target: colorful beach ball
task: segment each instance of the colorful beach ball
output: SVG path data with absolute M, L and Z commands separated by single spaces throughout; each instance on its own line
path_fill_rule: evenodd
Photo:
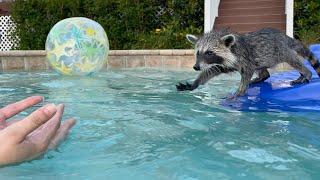
M 47 59 L 52 67 L 57 71 L 62 74 L 67 75 L 88 75 L 94 73 L 98 71 L 103 67 L 106 62 L 109 51 L 109 44 L 107 35 L 104 30 L 102 26 L 96 22 L 87 18 L 79 17 L 74 17 L 59 21 L 50 31 L 47 37 L 45 48 L 47 53 Z

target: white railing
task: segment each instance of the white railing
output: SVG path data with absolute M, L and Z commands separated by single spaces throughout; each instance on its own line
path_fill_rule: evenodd
M 7 51 L 12 49 L 13 45 L 16 43 L 9 39 L 10 33 L 15 27 L 15 25 L 14 23 L 11 19 L 11 16 L 0 16 L 0 51 Z
M 205 0 L 205 4 L 204 21 L 204 30 L 205 32 L 209 32 L 212 28 L 214 26 L 215 18 L 218 17 L 218 11 L 220 0 Z
M 294 25 L 294 0 L 286 0 L 285 2 L 285 6 L 286 22 L 286 33 L 288 36 L 293 37 Z

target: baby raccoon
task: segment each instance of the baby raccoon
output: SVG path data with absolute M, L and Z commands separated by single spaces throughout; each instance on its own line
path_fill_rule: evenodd
M 286 62 L 300 72 L 301 76 L 297 79 L 291 82 L 292 85 L 306 83 L 310 81 L 312 74 L 304 65 L 302 60 L 307 58 L 320 77 L 320 70 L 318 61 L 309 49 L 305 47 L 302 43 L 286 35 L 277 29 L 269 28 L 265 28 L 263 29 L 245 34 L 239 34 L 233 33 L 226 29 L 220 30 L 214 30 L 199 37 L 192 35 L 187 35 L 187 39 L 193 44 L 195 44 L 195 52 L 196 62 L 193 68 L 197 71 L 201 71 L 197 79 L 191 84 L 188 83 L 184 84 L 180 83 L 176 86 L 178 91 L 192 90 L 196 89 L 199 85 L 203 85 L 210 79 L 222 73 L 239 72 L 241 76 L 241 82 L 235 96 L 241 96 L 245 94 L 250 83 L 257 83 L 262 82 L 269 78 L 270 75 L 267 69 L 272 67 L 282 62 Z M 257 78 L 251 79 L 254 73 L 257 73 Z

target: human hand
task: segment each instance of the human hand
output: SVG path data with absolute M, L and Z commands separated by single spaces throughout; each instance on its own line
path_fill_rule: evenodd
M 70 128 L 75 124 L 75 119 L 67 119 L 61 126 L 61 119 L 64 109 L 64 105 L 61 104 L 57 106 L 52 103 L 38 109 L 25 118 L 19 121 L 14 121 L 6 122 L 6 120 L 26 109 L 41 102 L 43 98 L 39 96 L 33 96 L 19 102 L 11 104 L 1 109 L 0 110 L 0 166 L 4 165 L 11 164 L 33 159 L 44 153 L 49 149 L 55 148 L 58 144 L 66 138 Z

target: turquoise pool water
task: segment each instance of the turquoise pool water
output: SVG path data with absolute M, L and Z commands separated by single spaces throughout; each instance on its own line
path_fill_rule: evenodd
M 196 73 L 189 71 L 170 71 L 137 69 L 133 70 L 103 72 L 94 77 L 72 78 L 59 76 L 53 72 L 17 73 L 8 73 L 0 74 L 0 98 L 1 106 L 24 98 L 33 95 L 43 95 L 47 102 L 66 103 L 65 117 L 77 117 L 78 123 L 73 129 L 68 139 L 55 151 L 48 152 L 43 158 L 15 166 L 0 168 L 0 179 L 66 179 L 70 180 L 89 179 L 209 179 L 320 179 L 320 112 L 242 112 L 228 109 L 220 105 L 221 99 L 236 89 L 239 80 L 236 74 L 232 76 L 220 76 L 206 85 L 192 92 L 176 92 L 175 85 L 178 81 L 195 79 Z

